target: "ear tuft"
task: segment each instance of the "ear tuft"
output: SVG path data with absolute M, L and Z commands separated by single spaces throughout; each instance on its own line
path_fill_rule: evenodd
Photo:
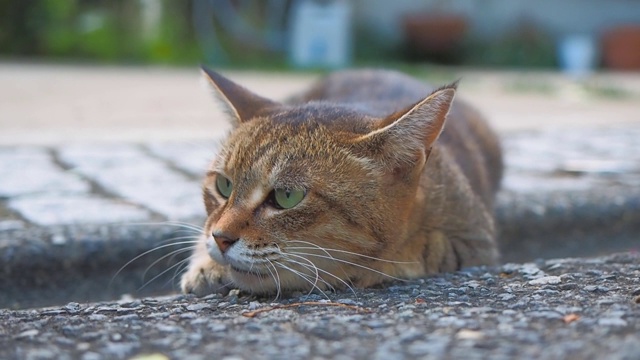
M 202 71 L 209 82 L 218 98 L 219 98 L 234 121 L 233 125 L 236 126 L 240 123 L 246 122 L 265 113 L 269 110 L 279 106 L 280 104 L 260 96 L 237 84 L 216 72 L 204 66 L 201 66 Z

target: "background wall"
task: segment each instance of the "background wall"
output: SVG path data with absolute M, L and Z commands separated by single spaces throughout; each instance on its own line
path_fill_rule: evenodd
M 502 35 L 518 27 L 524 21 L 538 26 L 554 37 L 577 33 L 599 36 L 602 32 L 614 25 L 628 23 L 640 24 L 640 1 L 636 0 L 467 0 L 392 0 L 353 0 L 355 21 L 358 26 L 362 26 L 375 31 L 387 41 L 394 43 L 402 41 L 402 31 L 401 20 L 404 15 L 418 12 L 441 13 L 453 13 L 467 16 L 471 23 L 470 34 L 488 40 Z

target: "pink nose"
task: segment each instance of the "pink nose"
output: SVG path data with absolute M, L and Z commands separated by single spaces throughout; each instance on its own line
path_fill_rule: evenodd
M 227 234 L 220 232 L 215 232 L 212 234 L 221 252 L 224 253 L 235 243 L 238 241 L 238 238 L 230 236 Z

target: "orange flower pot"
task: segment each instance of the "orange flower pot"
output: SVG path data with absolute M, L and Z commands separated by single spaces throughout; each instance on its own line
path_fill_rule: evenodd
M 627 25 L 613 28 L 604 34 L 602 41 L 603 64 L 608 68 L 616 70 L 640 70 L 640 25 Z

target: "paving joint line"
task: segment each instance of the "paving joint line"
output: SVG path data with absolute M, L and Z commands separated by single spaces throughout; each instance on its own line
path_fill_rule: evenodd
M 9 197 L 0 197 L 0 221 L 18 221 L 22 222 L 27 226 L 33 226 L 35 225 L 26 218 L 16 211 L 10 208 L 8 205 Z
M 165 216 L 160 213 L 141 204 L 125 198 L 120 195 L 109 190 L 90 177 L 80 172 L 75 171 L 74 166 L 65 162 L 65 161 L 60 158 L 58 147 L 46 147 L 47 151 L 51 156 L 52 162 L 57 166 L 66 172 L 71 172 L 89 184 L 90 188 L 89 194 L 96 195 L 109 200 L 117 200 L 144 210 L 149 212 L 151 219 L 149 220 L 168 220 Z
M 171 160 L 161 156 L 152 151 L 147 144 L 139 144 L 138 147 L 142 152 L 144 154 L 152 158 L 162 162 L 165 165 L 172 171 L 179 173 L 185 176 L 190 180 L 197 181 L 202 181 L 202 176 L 195 175 L 195 174 L 188 171 L 178 166 L 175 162 Z

